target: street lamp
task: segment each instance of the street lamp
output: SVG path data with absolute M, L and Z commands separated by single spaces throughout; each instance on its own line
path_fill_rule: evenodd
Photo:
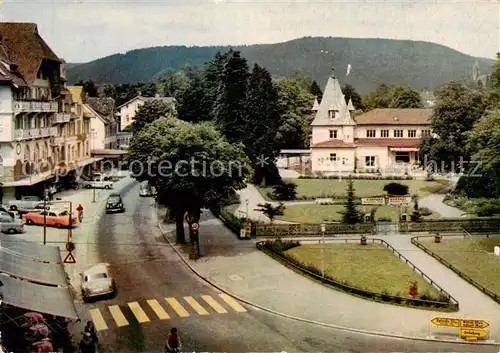
M 248 222 L 249 216 L 249 199 L 247 198 L 245 199 L 246 207 L 246 218 Z
M 322 238 L 320 250 L 321 258 L 321 269 L 322 277 L 324 277 L 324 265 L 325 267 L 324 260 L 324 239 L 326 228 L 325 224 L 321 224 L 321 228 Z

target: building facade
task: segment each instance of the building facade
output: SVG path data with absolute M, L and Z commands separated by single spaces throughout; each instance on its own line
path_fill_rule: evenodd
M 36 184 L 49 178 L 53 175 L 57 153 L 52 142 L 57 133 L 59 123 L 56 117 L 61 108 L 61 92 L 64 88 L 65 76 L 63 63 L 44 41 L 39 34 L 36 24 L 30 23 L 0 23 L 0 151 L 1 179 L 4 186 L 28 186 Z
M 145 102 L 153 100 L 158 100 L 163 102 L 171 106 L 174 111 L 176 107 L 176 102 L 175 98 L 171 97 L 160 97 L 157 95 L 154 97 L 144 97 L 139 95 L 134 98 L 123 104 L 117 108 L 120 118 L 120 125 L 121 131 L 132 124 L 134 120 L 137 111 Z
M 311 125 L 312 129 L 310 159 L 312 171 L 327 174 L 344 173 L 348 174 L 353 172 L 364 173 L 399 174 L 419 170 L 418 153 L 422 137 L 431 134 L 430 123 L 432 109 L 376 109 L 353 118 L 350 113 L 355 110 L 352 101 L 346 102 L 339 83 L 333 72 L 328 80 L 321 103 L 315 101 L 313 108 L 314 119 Z

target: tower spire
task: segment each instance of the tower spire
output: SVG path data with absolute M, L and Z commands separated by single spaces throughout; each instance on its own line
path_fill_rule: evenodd
M 331 76 L 332 78 L 336 78 L 335 72 L 335 68 L 336 67 L 332 66 L 331 71 Z

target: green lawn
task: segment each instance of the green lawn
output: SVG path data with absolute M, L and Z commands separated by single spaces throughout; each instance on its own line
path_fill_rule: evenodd
M 378 293 L 385 293 L 406 297 L 409 291 L 410 286 L 415 280 L 418 284 L 419 294 L 428 293 L 436 297 L 438 292 L 420 276 L 413 271 L 410 267 L 400 260 L 389 250 L 382 245 L 369 243 L 365 246 L 354 243 L 326 243 L 324 255 L 325 263 L 325 274 L 333 277 L 342 282 L 346 282 L 350 286 Z M 310 264 L 320 269 L 321 264 L 320 244 L 304 245 L 291 249 L 286 252 L 305 264 Z
M 422 239 L 419 240 L 423 245 L 431 250 L 482 285 L 495 293 L 500 294 L 500 282 L 497 280 L 500 275 L 500 257 L 492 254 L 495 246 L 500 246 L 500 237 L 492 237 L 488 238 L 482 237 L 469 237 L 465 239 L 447 239 L 445 236 L 441 243 L 437 244 L 432 242 L 432 240 Z
M 340 221 L 342 217 L 341 212 L 345 211 L 345 206 L 341 205 L 329 205 L 307 204 L 301 204 L 299 205 L 287 205 L 283 216 L 278 216 L 277 219 L 287 221 L 301 223 L 320 223 L 324 221 Z M 389 218 L 394 221 L 398 221 L 398 211 L 396 207 L 387 205 L 378 207 L 375 215 L 376 219 L 385 218 Z M 369 214 L 373 206 L 358 206 L 358 210 L 361 212 L 365 211 Z M 439 215 L 434 213 L 429 216 L 424 217 L 424 219 L 439 219 Z M 407 214 L 409 215 L 413 212 L 413 207 L 408 207 Z
M 436 181 L 414 180 L 353 180 L 356 197 L 366 197 L 384 194 L 383 188 L 387 184 L 393 182 L 404 184 L 409 186 L 409 192 L 411 195 L 415 194 L 422 196 L 439 191 L 445 187 L 446 182 L 440 180 Z M 341 197 L 346 196 L 347 179 L 294 179 L 289 180 L 297 185 L 297 197 L 316 197 L 320 198 L 327 197 Z M 266 193 L 274 191 L 272 188 L 259 188 L 262 195 L 269 200 Z
M 234 214 L 240 205 L 238 204 L 230 204 L 232 205 L 225 206 L 224 209 L 228 212 L 232 214 Z

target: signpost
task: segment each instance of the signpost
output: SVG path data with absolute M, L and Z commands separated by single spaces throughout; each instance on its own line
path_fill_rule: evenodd
M 473 340 L 482 339 L 488 336 L 488 332 L 482 330 L 490 326 L 489 323 L 483 320 L 474 320 L 455 318 L 436 317 L 431 320 L 431 324 L 440 327 L 451 327 L 459 329 L 459 334 L 460 338 L 464 338 L 468 340 Z
M 75 258 L 74 257 L 71 252 L 68 252 L 63 262 L 67 264 L 75 264 L 76 262 Z

